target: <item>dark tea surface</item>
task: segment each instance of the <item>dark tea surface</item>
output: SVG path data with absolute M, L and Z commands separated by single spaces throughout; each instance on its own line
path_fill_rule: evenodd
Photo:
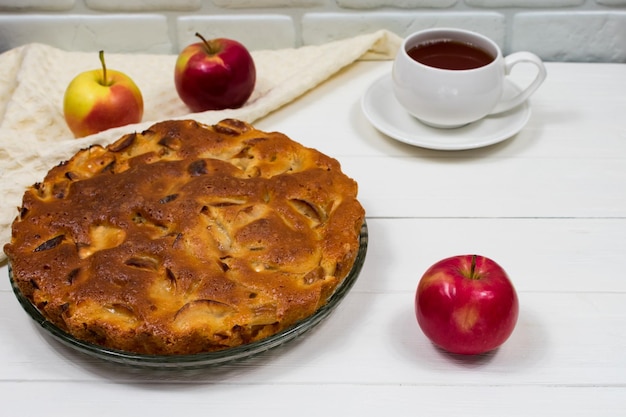
M 487 65 L 496 58 L 483 49 L 474 45 L 454 40 L 444 39 L 425 42 L 412 47 L 407 52 L 411 58 L 425 65 L 437 68 L 453 70 L 465 70 L 478 68 Z

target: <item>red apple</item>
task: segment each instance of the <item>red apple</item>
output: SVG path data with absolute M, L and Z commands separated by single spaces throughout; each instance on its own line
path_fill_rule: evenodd
M 430 267 L 423 275 L 418 285 L 415 298 L 415 311 L 418 323 L 425 335 L 436 345 L 452 353 L 461 354 L 478 354 L 490 351 L 498 347 L 506 341 L 512 333 L 517 322 L 519 307 L 517 294 L 507 274 L 502 267 L 489 258 L 475 255 L 460 255 L 441 260 Z
M 202 41 L 188 46 L 182 50 L 177 59 L 175 67 L 175 83 L 178 94 L 182 101 L 194 112 L 232 108 L 239 108 L 245 103 L 253 92 L 256 81 L 256 68 L 252 57 L 247 49 L 240 43 L 234 40 L 223 38 L 207 40 L 197 33 L 196 34 Z
M 96 133 L 107 129 L 140 122 L 143 115 L 143 98 L 139 89 L 132 79 L 124 73 L 106 68 L 103 50 L 98 53 L 103 68 L 80 73 L 72 80 L 65 91 L 63 106 L 64 116 L 70 130 L 74 133 L 75 137 L 81 137 Z

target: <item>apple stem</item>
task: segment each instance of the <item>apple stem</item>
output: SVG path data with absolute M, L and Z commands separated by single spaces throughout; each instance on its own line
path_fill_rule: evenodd
M 101 50 L 99 52 L 99 58 L 102 65 L 102 71 L 103 69 L 102 75 L 103 73 L 103 78 L 102 85 L 107 86 L 108 86 L 107 73 L 105 61 L 104 56 L 104 52 L 105 51 Z
M 472 256 L 471 266 L 470 275 L 471 279 L 476 279 L 475 275 L 476 261 L 477 256 L 475 254 L 473 255 Z
M 216 47 L 214 46 L 212 42 L 206 40 L 200 33 L 196 32 L 195 35 L 196 36 L 201 39 L 207 49 L 207 51 L 209 55 L 213 55 L 217 53 L 218 52 Z

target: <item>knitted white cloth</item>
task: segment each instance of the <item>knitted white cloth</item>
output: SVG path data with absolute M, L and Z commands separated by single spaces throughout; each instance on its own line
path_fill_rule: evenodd
M 25 188 L 42 179 L 50 168 L 62 161 L 69 159 L 75 152 L 92 144 L 108 144 L 126 133 L 143 130 L 160 120 L 192 118 L 202 123 L 213 124 L 225 118 L 236 118 L 251 123 L 292 101 L 356 60 L 365 59 L 393 59 L 402 40 L 393 33 L 382 30 L 376 32 L 322 45 L 280 50 L 252 51 L 257 71 L 257 81 L 254 92 L 247 103 L 241 109 L 197 113 L 191 114 L 176 93 L 173 74 L 176 55 L 106 54 L 107 67 L 126 73 L 136 82 L 144 97 L 144 111 L 143 122 L 109 130 L 80 139 L 74 139 L 65 122 L 62 108 L 63 94 L 71 79 L 79 73 L 100 67 L 97 53 L 73 52 L 62 51 L 42 44 L 29 44 L 0 54 L 0 247 L 10 240 L 11 223 L 17 214 Z M 0 249 L 0 263 L 6 257 Z

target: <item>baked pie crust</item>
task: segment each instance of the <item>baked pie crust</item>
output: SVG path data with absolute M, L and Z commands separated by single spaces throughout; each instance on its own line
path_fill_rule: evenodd
M 242 121 L 228 119 L 210 127 L 191 120 L 161 122 L 140 133 L 129 133 L 105 148 L 97 145 L 83 150 L 49 171 L 44 180 L 28 188 L 12 228 L 12 241 L 4 246 L 16 285 L 50 322 L 78 339 L 112 349 L 143 354 L 174 355 L 217 351 L 258 341 L 275 334 L 316 313 L 351 270 L 359 248 L 359 236 L 365 213 L 357 198 L 357 183 L 342 172 L 338 161 L 275 132 L 263 132 Z

